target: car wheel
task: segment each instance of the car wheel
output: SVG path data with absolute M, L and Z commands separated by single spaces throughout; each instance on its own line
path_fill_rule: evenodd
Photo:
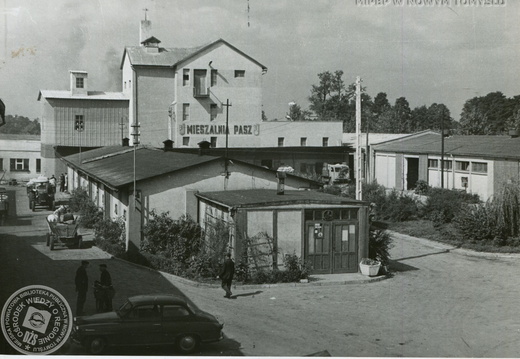
M 199 341 L 197 337 L 191 334 L 185 334 L 180 337 L 179 338 L 177 342 L 177 348 L 184 354 L 192 353 L 198 347 Z
M 97 355 L 101 354 L 106 348 L 106 341 L 104 338 L 100 337 L 95 337 L 87 341 L 87 349 L 90 354 Z

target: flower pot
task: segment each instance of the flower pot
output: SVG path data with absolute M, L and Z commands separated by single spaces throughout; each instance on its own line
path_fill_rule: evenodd
M 377 276 L 379 272 L 381 265 L 380 263 L 372 265 L 371 265 L 360 263 L 359 265 L 361 273 L 364 275 L 369 276 Z

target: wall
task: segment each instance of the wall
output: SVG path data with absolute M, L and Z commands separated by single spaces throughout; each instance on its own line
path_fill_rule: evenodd
M 495 160 L 492 165 L 494 178 L 491 184 L 492 193 L 495 193 L 501 189 L 505 183 L 510 183 L 513 181 L 520 181 L 520 161 L 516 160 Z
M 342 146 L 343 126 L 342 122 L 324 121 L 307 121 L 303 122 L 297 121 L 269 121 L 260 123 L 260 147 L 278 147 L 278 138 L 284 138 L 284 147 L 297 146 L 301 146 L 301 138 L 306 138 L 306 146 L 310 146 L 323 147 L 323 138 L 328 138 L 328 146 Z
M 40 142 L 37 136 L 16 135 L 2 134 L 0 141 L 0 157 L 3 168 L 0 168 L 0 178 L 4 181 L 15 179 L 18 181 L 28 181 L 33 178 L 35 178 L 42 174 L 46 174 L 43 170 L 37 171 L 37 160 L 41 160 L 40 149 Z M 28 165 L 29 167 L 19 171 L 11 171 L 11 159 L 28 160 Z
M 387 188 L 396 188 L 396 158 L 395 154 L 380 153 L 376 153 L 375 162 L 375 180 L 381 185 Z

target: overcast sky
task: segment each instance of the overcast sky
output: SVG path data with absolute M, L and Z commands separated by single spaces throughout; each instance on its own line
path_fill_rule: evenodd
M 120 67 L 124 46 L 139 45 L 139 21 L 145 18 L 143 8 L 148 8 L 147 18 L 152 21 L 153 35 L 162 41 L 163 47 L 185 47 L 198 46 L 222 38 L 269 68 L 263 79 L 263 104 L 268 119 L 283 118 L 292 100 L 307 109 L 311 86 L 318 83 L 318 72 L 344 70 L 344 81 L 351 84 L 359 75 L 369 95 L 373 97 L 379 92 L 386 92 L 391 103 L 403 95 L 412 107 L 442 103 L 447 104 L 453 118 L 458 121 L 463 104 L 467 99 L 500 90 L 508 97 L 520 94 L 520 1 L 506 0 L 486 0 L 506 4 L 501 6 L 466 6 L 459 4 L 485 0 L 431 0 L 446 3 L 450 6 L 426 6 L 412 5 L 429 0 L 403 0 L 404 6 L 393 5 L 393 0 L 379 0 L 388 4 L 384 6 L 360 6 L 356 0 L 37 0 L 0 0 L 0 97 L 7 105 L 7 114 L 16 114 L 34 118 L 41 117 L 40 104 L 37 100 L 39 90 L 69 90 L 69 70 L 85 70 L 89 72 L 89 89 L 121 92 Z

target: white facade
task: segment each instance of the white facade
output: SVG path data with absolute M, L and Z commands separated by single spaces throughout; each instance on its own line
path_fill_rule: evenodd
M 40 136 L 24 135 L 2 134 L 0 138 L 0 182 L 4 183 L 13 180 L 25 182 L 40 175 L 50 176 L 55 173 L 42 173 L 40 149 L 41 151 Z

